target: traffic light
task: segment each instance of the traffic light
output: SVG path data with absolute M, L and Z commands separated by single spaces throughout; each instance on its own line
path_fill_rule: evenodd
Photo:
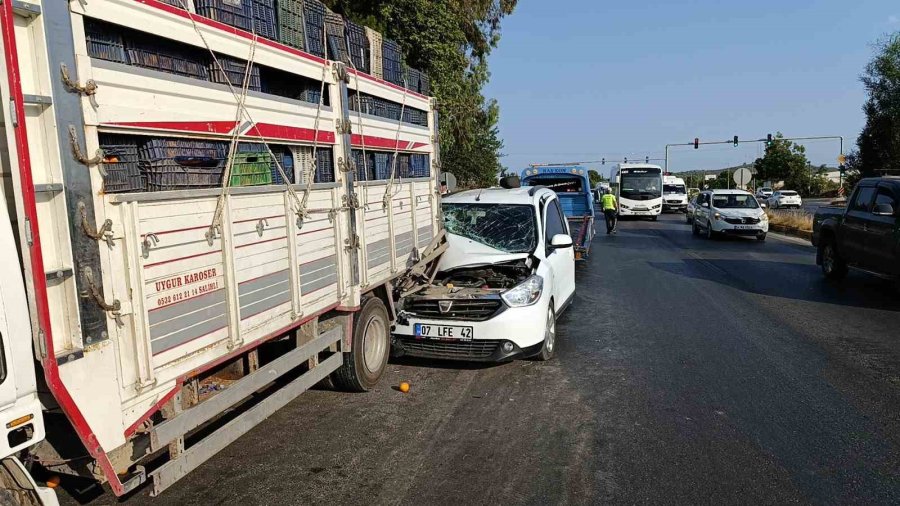
M 739 139 L 737 135 L 736 134 L 733 138 L 733 144 L 736 148 L 739 144 Z
M 772 134 L 767 134 L 767 138 L 766 145 L 769 146 L 771 145 L 773 141 L 773 137 Z
M 646 156 L 645 159 L 645 163 L 648 164 L 649 164 L 649 156 Z
M 699 147 L 699 138 L 695 138 L 694 141 L 694 149 L 698 149 Z
M 605 158 L 602 158 L 601 163 L 603 165 L 605 165 Z

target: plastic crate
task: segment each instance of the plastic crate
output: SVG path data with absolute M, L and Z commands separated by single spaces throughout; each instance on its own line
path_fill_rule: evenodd
M 110 25 L 96 22 L 89 18 L 85 18 L 84 27 L 88 55 L 94 58 L 122 63 L 127 63 L 123 38 L 120 32 Z
M 229 180 L 229 186 L 244 186 L 267 185 L 272 183 L 272 167 L 274 163 L 272 156 L 267 152 L 256 151 L 258 152 L 242 152 L 234 153 Z
M 399 121 L 401 118 L 401 111 L 402 105 L 395 102 L 387 101 L 386 100 L 385 105 L 387 113 L 385 117 L 392 120 Z
M 410 163 L 411 155 L 407 154 L 399 154 L 397 161 L 396 176 L 400 178 L 406 178 L 410 177 Z
M 253 25 L 253 29 L 258 36 L 264 37 L 273 40 L 278 40 L 278 36 L 275 9 L 275 0 L 250 0 L 252 11 Z
M 317 183 L 326 183 L 335 182 L 335 179 L 332 148 L 321 148 L 321 147 L 316 150 L 316 158 L 317 164 L 314 182 Z
M 403 86 L 403 72 L 402 57 L 399 44 L 389 39 L 383 39 L 382 46 L 382 63 L 383 79 L 394 84 Z
M 373 97 L 373 115 L 384 118 L 389 118 L 388 106 L 389 102 L 386 100 L 377 97 Z
M 297 175 L 296 180 L 299 184 L 306 184 L 306 171 L 310 170 L 312 162 L 312 148 L 305 146 L 297 146 L 289 148 L 293 157 L 294 164 Z M 315 180 L 315 175 L 313 171 L 313 180 Z
M 328 11 L 325 15 L 325 27 L 328 46 L 328 58 L 332 60 L 347 63 L 349 62 L 349 54 L 346 43 L 344 19 L 338 14 Z
M 420 85 L 420 72 L 416 69 L 406 66 L 404 69 L 404 87 L 409 90 L 418 93 Z
M 106 173 L 103 179 L 104 193 L 140 192 L 145 189 L 145 181 L 141 172 L 138 148 L 138 138 L 130 136 L 113 135 L 100 133 L 99 138 L 100 148 L 103 153 L 102 166 Z
M 369 43 L 365 28 L 346 19 L 345 26 L 345 32 L 350 62 L 355 69 L 366 73 L 370 73 Z
M 325 48 L 324 33 L 326 8 L 319 0 L 303 0 L 303 12 L 305 37 L 305 48 L 308 53 L 321 57 L 325 57 Z
M 227 143 L 216 141 L 205 141 L 171 138 L 150 138 L 139 147 L 139 153 L 142 161 L 152 161 L 179 157 L 206 158 L 224 161 L 227 150 Z
M 410 162 L 409 177 L 430 177 L 429 159 L 428 155 L 424 154 L 412 154 L 410 157 Z
M 304 4 L 302 0 L 280 0 L 276 3 L 278 12 L 278 30 L 280 42 L 292 47 L 302 50 L 306 50 L 306 43 L 304 15 Z
M 237 92 L 243 87 L 245 71 L 247 63 L 239 60 L 217 55 L 217 58 L 221 68 L 213 61 L 209 67 L 209 77 L 210 81 L 223 84 L 230 82 Z M 258 65 L 253 65 L 250 75 L 250 82 L 248 89 L 254 91 L 261 91 L 260 71 Z
M 427 96 L 431 94 L 431 81 L 429 76 L 425 73 L 420 71 L 419 78 L 420 76 L 419 93 Z
M 179 156 L 179 157 L 148 161 L 141 160 L 141 170 L 146 179 L 146 187 L 148 191 L 158 191 L 217 187 L 221 185 L 224 166 L 222 160 L 200 157 Z
M 191 55 L 167 42 L 158 40 L 154 37 L 146 36 L 129 37 L 126 44 L 128 63 L 131 65 L 203 80 L 209 80 L 208 67 L 208 58 L 204 58 L 200 52 Z
M 374 152 L 366 150 L 364 158 L 362 150 L 353 150 L 352 154 L 354 158 L 354 162 L 356 167 L 356 177 L 358 181 L 369 181 L 374 179 L 374 166 L 375 168 Z
M 271 159 L 270 150 L 281 163 L 284 171 L 290 181 L 293 182 L 294 178 L 294 160 L 291 152 L 289 148 L 281 146 L 267 146 L 262 143 L 249 143 L 243 142 L 238 144 L 237 153 L 263 153 Z M 274 184 L 283 184 L 284 180 L 279 171 L 277 165 L 273 159 L 270 165 L 271 181 Z
M 251 31 L 251 24 L 253 16 L 253 9 L 250 0 L 195 0 L 195 10 L 197 14 L 246 31 Z
M 315 85 L 310 84 L 302 91 L 301 100 L 311 103 L 316 104 L 320 103 L 321 97 L 321 86 Z
M 389 179 L 391 175 L 393 154 L 389 153 L 374 153 L 374 175 L 373 179 L 378 180 L 382 180 Z
M 369 43 L 370 69 L 370 74 L 378 78 L 383 78 L 383 63 L 382 48 L 383 38 L 380 33 L 368 27 L 365 27 L 365 33 Z

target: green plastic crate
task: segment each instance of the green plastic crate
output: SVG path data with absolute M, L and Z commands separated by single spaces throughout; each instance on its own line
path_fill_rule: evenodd
M 253 152 L 249 153 L 235 153 L 229 183 L 230 186 L 244 186 L 267 185 L 272 184 L 271 169 L 273 161 L 271 155 L 266 152 L 264 153 Z

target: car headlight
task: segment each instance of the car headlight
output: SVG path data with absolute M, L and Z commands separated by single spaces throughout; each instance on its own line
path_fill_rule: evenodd
M 501 294 L 502 299 L 511 307 L 520 307 L 534 304 L 541 296 L 543 285 L 543 278 L 537 275 L 533 275 L 518 285 Z
M 717 212 L 714 214 L 714 218 L 717 220 L 722 220 L 726 218 L 721 214 L 722 213 Z
M 624 204 L 620 204 L 620 207 L 624 209 L 630 209 L 630 206 Z
M 767 214 L 763 212 L 759 218 L 761 222 L 767 222 L 768 220 L 769 219 Z
M 652 205 L 652 209 L 656 209 L 661 207 L 661 204 L 657 204 L 653 206 Z

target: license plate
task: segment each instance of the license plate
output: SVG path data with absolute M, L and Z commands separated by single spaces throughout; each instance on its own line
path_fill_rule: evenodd
M 649 211 L 634 211 L 634 214 L 637 215 L 648 215 L 650 214 Z
M 760 228 L 756 225 L 735 225 L 734 228 L 740 230 L 744 230 Z
M 444 325 L 422 324 L 415 324 L 414 327 L 415 338 L 446 340 L 471 341 L 473 338 L 473 328 L 469 326 L 456 326 Z

